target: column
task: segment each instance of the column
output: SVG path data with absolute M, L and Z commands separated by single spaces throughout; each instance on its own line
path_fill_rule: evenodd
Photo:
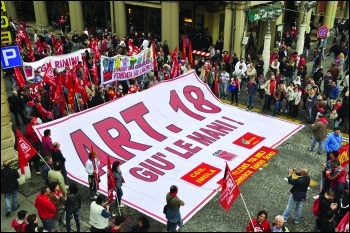
M 45 1 L 33 1 L 34 8 L 36 21 L 36 26 L 43 27 L 45 27 L 49 25 L 48 23 L 47 12 L 46 5 Z
M 306 17 L 306 33 L 310 33 L 310 24 L 312 12 L 316 12 L 315 11 L 313 7 L 307 14 Z
M 348 19 L 349 17 L 349 2 L 346 2 L 346 7 L 343 18 Z
M 127 35 L 126 15 L 126 10 L 125 5 L 123 1 L 114 1 L 114 22 L 116 29 L 115 27 L 115 31 L 118 37 L 121 38 Z
M 161 1 L 161 21 L 162 19 L 161 28 L 161 35 L 162 41 L 167 40 L 169 46 L 169 50 L 172 51 L 174 50 L 176 46 L 179 46 L 179 2 L 167 1 Z M 178 48 L 179 51 L 181 51 L 181 48 Z
M 303 8 L 304 10 L 305 1 L 301 1 L 301 4 L 300 4 L 298 12 L 299 12 L 298 14 L 298 18 L 296 27 L 298 31 L 299 32 L 300 25 L 302 24 L 302 20 L 303 20 L 304 13 Z M 301 33 L 297 33 L 299 34 Z
M 71 32 L 72 32 L 76 31 L 79 35 L 82 30 L 83 32 L 84 27 L 83 10 L 81 1 L 68 1 L 69 7 L 70 20 Z
M 5 2 L 6 12 L 6 16 L 11 17 L 14 19 L 17 19 L 17 14 L 15 6 L 15 2 L 13 1 L 3 1 Z
M 305 39 L 306 24 L 306 20 L 307 12 L 306 12 L 304 7 L 305 5 L 305 1 L 303 1 L 299 9 L 299 16 L 302 15 L 301 23 L 299 28 L 298 29 L 298 37 L 296 47 L 296 51 L 298 54 L 299 55 L 303 54 L 304 43 Z
M 111 32 L 115 32 L 115 25 L 114 16 L 115 18 L 114 13 L 114 1 L 110 1 L 110 7 L 111 23 Z
M 225 51 L 229 51 L 229 54 L 233 53 L 232 52 L 232 44 L 233 36 L 232 38 L 233 22 L 233 10 L 231 10 L 231 5 L 229 2 L 225 8 L 224 34 L 224 39 L 223 50 Z
M 328 27 L 328 29 L 332 28 L 334 24 L 334 18 L 336 13 L 336 9 L 338 2 L 339 1 L 327 1 L 326 3 L 324 19 L 323 20 L 323 25 L 324 25 Z
M 238 1 L 234 2 L 234 16 L 235 22 L 234 20 L 233 35 L 233 42 L 232 40 L 233 46 L 233 52 L 235 52 L 239 58 L 244 56 L 245 49 L 245 45 L 242 45 L 242 41 L 244 33 L 245 26 L 247 22 L 246 23 L 246 18 L 247 16 L 245 10 L 245 2 L 236 2 Z
M 264 40 L 264 47 L 262 55 L 263 56 L 264 66 L 264 72 L 267 72 L 269 67 L 270 53 L 271 35 L 270 30 L 271 26 L 269 25 L 271 24 L 268 20 L 268 24 Z
M 1 134 L 1 163 L 6 160 L 10 160 L 11 167 L 18 168 L 18 159 L 17 152 L 14 150 L 15 138 L 14 134 L 12 130 L 11 115 L 9 108 L 8 99 L 6 88 L 5 78 L 1 78 Z M 25 183 L 25 178 L 30 178 L 30 170 L 25 168 L 26 175 L 21 175 L 19 180 L 20 184 Z M 1 71 L 1 77 L 5 76 L 4 75 L 2 69 Z

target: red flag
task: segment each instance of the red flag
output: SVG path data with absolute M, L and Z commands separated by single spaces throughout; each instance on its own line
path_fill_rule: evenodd
M 61 93 L 59 105 L 59 112 L 60 116 L 63 116 L 64 110 L 65 112 L 67 105 L 66 107 L 66 102 L 65 95 L 62 93 Z
M 222 186 L 220 198 L 220 203 L 224 208 L 226 211 L 227 212 L 228 212 L 233 203 L 240 193 L 240 191 L 233 178 L 230 170 L 228 166 L 227 161 L 226 164 L 224 176 L 224 177 L 222 181 Z
M 15 74 L 15 78 L 17 82 L 19 87 L 21 88 L 25 86 L 25 81 L 22 71 L 18 68 L 20 67 L 16 67 L 14 68 Z
M 74 103 L 74 95 L 75 95 L 74 91 L 73 78 L 72 71 L 68 69 L 67 68 L 68 76 L 68 81 L 67 85 L 68 93 L 68 104 L 69 104 L 73 105 Z
M 189 63 L 192 69 L 193 67 L 194 69 L 194 62 L 192 50 L 192 44 L 190 40 L 189 51 Z
M 32 47 L 31 42 L 28 36 L 24 30 L 23 27 L 21 27 L 17 30 L 17 34 L 16 35 L 20 38 L 21 42 L 23 40 L 25 40 L 26 45 L 29 51 L 28 55 L 29 61 L 33 62 L 35 61 L 34 52 L 33 48 Z
M 84 56 L 82 56 L 83 64 L 83 78 L 84 86 L 86 86 L 90 80 L 89 79 L 89 71 L 86 60 Z
M 53 70 L 52 66 L 50 61 L 47 66 L 47 68 L 43 77 L 43 80 L 51 86 L 54 87 L 56 87 L 56 85 L 54 73 L 54 68 Z
M 36 45 L 38 49 L 38 52 L 41 56 L 43 54 L 44 50 L 44 48 L 40 40 L 39 39 L 35 42 L 35 46 Z
M 48 115 L 49 111 L 46 110 L 40 103 L 36 103 L 37 110 L 38 110 L 40 114 L 42 119 L 46 117 Z
M 158 72 L 157 64 L 156 55 L 156 49 L 155 42 L 156 41 L 152 40 L 152 46 L 151 44 L 152 48 L 153 63 L 154 69 L 153 68 L 154 72 Z
M 54 101 L 57 102 L 55 101 L 60 101 L 61 97 L 62 90 L 61 79 L 59 76 L 57 79 L 58 80 L 57 83 L 56 89 L 54 95 Z
M 28 166 L 27 161 L 37 154 L 37 152 L 33 146 L 27 140 L 18 129 L 16 129 L 17 143 L 18 156 L 20 169 L 21 169 L 21 174 L 24 174 L 24 167 L 27 166 Z
M 94 174 L 96 186 L 96 190 L 99 190 L 99 179 L 97 171 L 98 171 L 98 167 L 97 167 L 95 162 L 95 158 L 94 154 L 95 154 L 93 150 L 93 146 L 91 144 L 91 150 L 90 152 L 92 156 L 92 162 L 94 170 L 93 174 L 94 172 Z
M 214 85 L 214 93 L 217 97 L 219 94 L 219 82 L 218 75 L 216 75 L 216 77 Z
M 341 165 L 341 166 L 345 168 L 349 163 L 349 143 L 346 144 L 339 148 L 338 152 L 339 152 L 338 160 L 340 161 Z
M 171 71 L 171 78 L 174 78 L 178 76 L 179 74 L 179 69 L 178 56 L 177 58 L 178 52 L 177 47 L 176 47 L 172 55 L 172 59 L 173 63 Z
M 62 41 L 58 38 L 55 43 L 55 51 L 56 49 L 55 55 L 59 55 L 63 54 L 63 45 Z
M 94 83 L 97 87 L 99 85 L 98 76 L 98 70 L 96 65 L 96 61 L 95 58 L 93 61 L 93 65 L 91 71 L 92 75 L 94 79 Z
M 183 38 L 182 41 L 182 60 L 185 60 L 186 58 L 186 53 L 185 42 Z
M 129 55 L 129 56 L 138 55 L 136 54 L 140 53 L 140 49 L 135 46 L 132 42 L 130 38 L 128 42 L 129 52 L 128 51 Z
M 51 34 L 52 44 L 53 49 L 54 48 L 56 44 L 56 40 L 54 34 Z
M 110 162 L 109 155 L 107 158 L 107 174 L 108 180 L 107 178 L 108 195 L 108 200 L 110 203 L 113 202 L 114 197 L 113 193 L 115 185 L 115 180 L 112 169 Z
M 338 224 L 336 228 L 338 229 L 338 232 L 349 232 L 349 211 L 347 211 L 347 212 Z

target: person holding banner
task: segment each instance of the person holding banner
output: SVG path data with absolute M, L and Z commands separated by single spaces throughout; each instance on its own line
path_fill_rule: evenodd
M 17 179 L 19 179 L 20 178 L 18 173 L 17 170 L 10 168 L 10 162 L 11 161 L 7 160 L 3 162 L 3 169 L 1 172 L 1 193 L 4 193 L 5 204 L 6 208 L 6 217 L 9 217 L 11 213 L 11 210 L 16 211 L 20 206 L 18 202 L 18 194 L 19 184 Z
M 172 185 L 170 188 L 170 192 L 166 194 L 166 198 L 167 206 L 168 206 L 166 214 L 167 224 L 167 232 L 176 232 L 176 230 L 177 226 L 181 227 L 183 225 L 183 221 L 180 212 L 180 206 L 184 206 L 185 204 L 184 202 L 177 197 L 178 189 L 177 185 Z
M 85 165 L 85 170 L 88 174 L 88 180 L 90 192 L 90 199 L 93 200 L 97 198 L 97 185 L 94 172 L 95 173 L 98 173 L 98 168 L 100 164 L 100 161 L 98 155 L 94 152 L 89 152 L 88 159 Z M 95 163 L 96 167 L 95 169 L 94 165 Z M 93 161 L 94 159 L 94 163 L 93 165 Z
M 116 187 L 115 185 L 116 195 L 116 205 L 120 207 L 121 208 L 125 206 L 121 203 L 122 195 L 123 197 L 122 184 L 126 182 L 125 181 L 122 175 L 122 173 L 120 169 L 120 163 L 119 161 L 115 161 L 112 166 L 112 169 L 114 176 Z

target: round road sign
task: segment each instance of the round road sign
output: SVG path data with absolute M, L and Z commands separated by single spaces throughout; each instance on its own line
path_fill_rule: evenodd
M 319 27 L 318 30 L 317 34 L 318 38 L 322 38 L 320 39 L 327 37 L 328 31 L 328 27 L 323 25 Z

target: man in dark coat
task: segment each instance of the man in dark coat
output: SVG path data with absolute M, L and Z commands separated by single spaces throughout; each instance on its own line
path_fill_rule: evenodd
M 19 184 L 17 179 L 19 179 L 19 175 L 17 171 L 17 170 L 10 168 L 10 163 L 7 159 L 3 164 L 4 168 L 1 172 L 1 193 L 4 193 L 5 204 L 6 208 L 6 217 L 9 217 L 11 213 L 11 210 L 16 211 L 20 206 L 18 202 L 18 194 Z
M 24 115 L 23 101 L 21 99 L 18 95 L 17 91 L 13 91 L 13 95 L 9 97 L 8 98 L 9 105 L 10 107 L 10 111 L 14 114 L 17 127 L 21 126 L 20 125 L 18 117 L 19 114 L 21 118 L 24 125 L 28 123 Z
M 62 163 L 62 167 L 61 172 L 64 178 L 65 184 L 67 184 L 67 173 L 65 165 L 65 162 L 66 160 L 62 153 L 60 149 L 60 143 L 56 142 L 54 142 L 53 145 L 53 150 L 51 156 L 52 154 L 52 162 L 55 163 L 56 161 L 60 161 Z

